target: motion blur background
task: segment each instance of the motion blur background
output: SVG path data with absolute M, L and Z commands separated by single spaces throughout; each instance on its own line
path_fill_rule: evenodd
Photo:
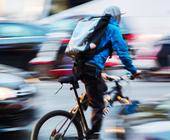
M 25 140 L 30 138 L 30 133 L 38 119 L 49 111 L 57 109 L 68 109 L 72 107 L 75 102 L 71 92 L 69 94 L 69 85 L 64 88 L 58 95 L 54 95 L 55 91 L 61 86 L 57 81 L 58 77 L 72 74 L 73 60 L 64 54 L 65 49 L 70 39 L 72 33 L 78 21 L 82 18 L 93 16 L 100 16 L 106 7 L 113 5 L 118 6 L 124 14 L 121 20 L 120 26 L 123 36 L 126 41 L 132 58 L 134 63 L 139 69 L 143 71 L 142 78 L 123 84 L 125 95 L 133 99 L 141 102 L 140 110 L 130 115 L 126 114 L 108 117 L 102 131 L 102 137 L 110 139 L 124 139 L 131 140 L 138 136 L 139 140 L 170 140 L 170 83 L 170 13 L 169 0 L 0 0 L 0 92 L 0 140 L 17 140 L 21 139 Z M 109 74 L 118 75 L 123 75 L 127 72 L 123 67 L 117 55 L 114 53 L 107 61 L 105 65 L 105 72 Z M 81 82 L 80 93 L 85 90 Z M 109 88 L 113 83 L 108 83 Z M 89 120 L 89 115 L 86 116 Z

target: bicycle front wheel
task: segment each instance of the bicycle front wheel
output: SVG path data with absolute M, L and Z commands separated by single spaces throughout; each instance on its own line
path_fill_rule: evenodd
M 31 139 L 32 140 L 70 140 L 75 139 L 73 140 L 79 139 L 83 139 L 83 135 L 80 123 L 69 113 L 65 111 L 59 110 L 55 111 L 50 112 L 41 118 L 35 126 L 32 132 Z

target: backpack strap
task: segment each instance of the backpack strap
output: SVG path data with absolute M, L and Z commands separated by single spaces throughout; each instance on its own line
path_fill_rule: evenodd
M 90 50 L 88 50 L 79 54 L 80 55 L 76 57 L 80 58 L 80 60 L 84 60 L 84 61 L 91 58 L 92 57 L 97 54 L 98 54 L 106 49 L 109 49 L 109 56 L 111 59 L 112 55 L 112 54 L 114 50 L 113 50 L 111 41 L 109 41 L 105 46 L 101 48 L 97 48 Z
M 95 54 L 97 54 L 105 50 L 105 49 L 109 49 L 109 56 L 111 59 L 112 55 L 112 54 L 114 50 L 113 50 L 111 41 L 109 41 L 103 48 L 99 48 L 99 49 L 96 48 Z

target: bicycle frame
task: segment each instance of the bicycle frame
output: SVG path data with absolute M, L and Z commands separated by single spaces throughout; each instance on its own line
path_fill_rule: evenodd
M 52 111 L 43 116 L 38 122 L 35 127 L 32 133 L 31 137 L 33 140 L 37 140 L 41 127 L 47 120 L 52 118 L 53 117 L 58 116 L 66 118 L 67 119 L 60 119 L 60 124 L 58 127 L 57 125 L 51 128 L 53 129 L 51 133 L 50 132 L 50 137 L 51 139 L 68 138 L 69 134 L 69 132 L 73 132 L 71 131 L 73 130 L 68 128 L 70 128 L 70 126 L 74 126 L 75 130 L 76 130 L 76 134 L 75 138 L 82 139 L 83 139 L 87 138 L 89 130 L 88 126 L 84 112 L 84 110 L 86 110 L 88 106 L 87 94 L 83 94 L 83 96 L 79 96 L 77 89 L 79 88 L 78 78 L 73 76 L 68 77 L 64 77 L 58 80 L 61 84 L 66 83 L 66 84 L 70 84 L 72 85 L 70 89 L 73 90 L 76 98 L 77 103 L 69 112 L 64 110 L 58 110 Z M 124 104 L 126 104 L 130 103 L 128 99 L 122 95 L 122 87 L 120 83 L 119 82 L 126 79 L 124 79 L 120 77 L 119 79 L 113 78 L 109 81 L 114 81 L 116 85 L 114 86 L 113 87 L 111 91 L 105 93 L 108 95 L 110 95 L 110 99 L 106 100 L 106 109 L 116 101 L 118 101 Z M 68 129 L 70 130 L 72 130 L 68 132 L 66 136 L 65 135 Z M 104 96 L 104 99 L 106 99 L 106 96 Z M 103 112 L 103 115 L 105 115 L 105 112 Z M 62 87 L 57 91 L 58 94 L 58 92 Z M 65 122 L 69 121 L 68 122 L 68 123 Z M 61 133 L 60 131 L 61 129 Z
M 79 115 L 80 115 L 82 116 L 78 119 L 80 119 L 80 123 L 82 127 L 83 130 L 82 130 L 85 135 L 87 133 L 89 129 L 87 123 L 84 113 L 83 108 L 80 101 L 77 90 L 78 82 L 72 84 L 72 86 L 74 87 L 70 88 L 74 90 L 74 93 L 76 98 L 77 104 L 78 106 L 73 107 L 70 112 L 74 115 L 72 116 L 75 117 Z
M 85 134 L 87 133 L 89 129 L 87 123 L 84 113 L 82 103 L 81 105 L 80 99 L 78 95 L 77 89 L 79 86 L 78 81 L 77 81 L 71 85 L 74 86 L 70 88 L 74 90 L 75 98 L 76 96 L 77 105 L 70 110 L 70 113 L 74 114 L 73 115 L 73 117 L 75 117 L 79 115 L 82 115 L 79 117 L 81 126 L 82 126 L 83 132 Z M 122 87 L 119 83 L 119 81 L 114 81 L 115 83 L 115 87 L 111 88 L 113 89 L 105 93 L 109 95 L 113 93 L 114 93 L 114 97 L 113 95 L 111 99 L 109 102 L 110 105 L 112 105 L 116 100 L 121 102 L 123 103 L 127 103 L 127 104 L 130 102 L 126 101 L 127 102 L 122 101 L 120 101 L 124 98 L 122 94 Z

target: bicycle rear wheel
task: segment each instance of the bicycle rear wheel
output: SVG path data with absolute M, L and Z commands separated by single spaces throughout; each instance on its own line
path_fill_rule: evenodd
M 59 110 L 54 111 L 50 112 L 41 118 L 35 126 L 32 132 L 31 136 L 31 140 L 70 140 L 75 139 L 73 140 L 79 139 L 83 139 L 83 135 L 80 123 L 69 113 L 65 111 Z

